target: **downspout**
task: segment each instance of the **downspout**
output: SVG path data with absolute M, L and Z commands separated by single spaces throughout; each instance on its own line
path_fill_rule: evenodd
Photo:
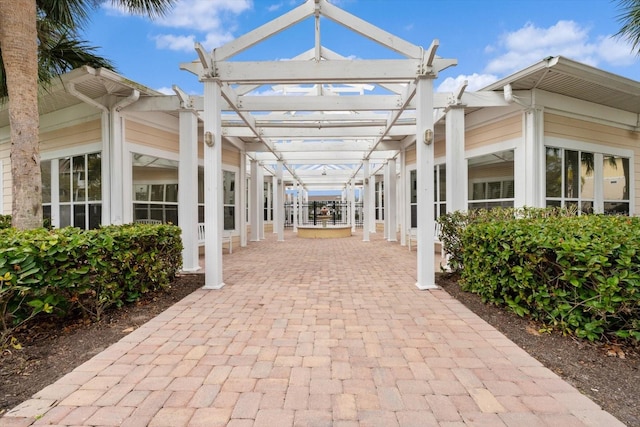
M 101 111 L 101 128 L 102 150 L 102 165 L 101 170 L 102 192 L 102 207 L 101 224 L 108 224 L 109 220 L 110 204 L 109 158 L 110 124 L 110 113 L 109 108 L 80 92 L 75 88 L 75 83 L 71 82 L 66 87 L 67 92 L 81 101 Z M 57 215 L 52 209 L 52 215 Z

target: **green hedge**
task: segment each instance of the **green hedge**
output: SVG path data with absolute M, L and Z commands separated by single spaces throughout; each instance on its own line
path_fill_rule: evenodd
M 482 213 L 467 221 L 458 238 L 456 258 L 461 268 L 461 288 L 478 294 L 487 302 L 507 306 L 519 315 L 528 315 L 566 333 L 593 340 L 609 335 L 640 340 L 640 218 L 595 215 L 567 216 L 551 211 L 548 216 L 542 211 L 533 211 L 532 215 L 515 214 L 513 210 L 509 212 Z
M 92 319 L 99 319 L 106 308 L 137 300 L 145 293 L 168 286 L 182 266 L 180 229 L 172 225 L 126 225 L 122 226 L 109 226 L 95 230 L 85 231 L 70 227 L 57 230 L 40 229 L 21 231 L 12 228 L 0 230 L 0 319 L 2 323 L 2 339 L 0 346 L 6 341 L 16 326 L 23 324 L 42 312 L 64 316 L 81 311 Z

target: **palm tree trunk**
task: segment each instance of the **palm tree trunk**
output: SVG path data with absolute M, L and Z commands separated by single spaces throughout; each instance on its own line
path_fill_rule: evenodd
M 9 99 L 9 116 L 11 132 L 12 217 L 12 225 L 21 229 L 36 228 L 42 226 L 42 204 L 39 144 L 38 77 L 36 15 L 36 0 L 0 0 L 0 46 L 5 69 Z

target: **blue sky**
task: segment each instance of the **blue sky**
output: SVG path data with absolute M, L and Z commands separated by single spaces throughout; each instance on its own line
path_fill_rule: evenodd
M 562 55 L 635 80 L 640 80 L 640 57 L 632 53 L 628 42 L 610 37 L 620 29 L 618 0 L 330 0 L 335 5 L 395 35 L 427 48 L 435 38 L 440 39 L 439 56 L 458 59 L 458 65 L 442 72 L 435 84 L 438 91 L 452 91 L 466 78 L 470 83 L 468 90 L 475 90 L 549 56 Z M 114 62 L 120 74 L 146 86 L 169 93 L 172 84 L 176 84 L 188 93 L 202 94 L 202 87 L 195 76 L 178 68 L 180 63 L 195 60 L 196 54 L 193 45 L 196 40 L 209 49 L 219 46 L 273 19 L 304 2 L 304 0 L 180 0 L 168 16 L 152 21 L 146 18 L 124 14 L 106 3 L 93 16 L 84 36 L 92 44 L 101 48 L 97 51 Z M 294 57 L 314 46 L 313 20 L 309 19 L 242 54 L 237 60 L 278 60 Z M 321 21 L 322 45 L 346 57 L 373 59 L 394 58 L 394 54 L 326 20 Z

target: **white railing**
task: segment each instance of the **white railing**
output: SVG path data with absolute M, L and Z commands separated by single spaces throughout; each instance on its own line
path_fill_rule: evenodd
M 205 242 L 205 223 L 198 223 L 198 242 L 199 246 L 203 246 Z M 222 241 L 223 244 L 226 243 L 228 244 L 228 250 L 231 255 L 232 252 L 233 242 L 233 238 L 230 232 L 223 232 Z

